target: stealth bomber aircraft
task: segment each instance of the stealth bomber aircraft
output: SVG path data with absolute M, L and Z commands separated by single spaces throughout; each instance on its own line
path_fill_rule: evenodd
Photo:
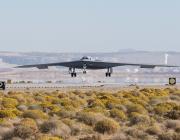
M 89 69 L 94 70 L 103 69 L 107 69 L 107 72 L 105 74 L 106 77 L 111 77 L 111 75 L 113 72 L 113 67 L 124 66 L 139 66 L 141 68 L 150 68 L 152 69 L 156 67 L 180 67 L 178 66 L 174 66 L 165 64 L 163 65 L 147 64 L 143 64 L 127 63 L 105 62 L 98 60 L 94 60 L 90 57 L 85 56 L 80 59 L 81 60 L 65 62 L 53 63 L 42 64 L 26 65 L 15 67 L 18 68 L 30 68 L 35 67 L 39 69 L 48 69 L 48 67 L 53 66 L 61 66 L 68 67 L 69 69 L 69 74 L 71 74 L 71 77 L 75 77 L 77 76 L 76 69 L 81 69 L 83 70 L 83 74 L 86 74 L 86 70 Z

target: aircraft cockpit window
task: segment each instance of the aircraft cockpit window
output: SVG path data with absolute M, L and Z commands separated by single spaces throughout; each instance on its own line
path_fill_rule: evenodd
M 84 56 L 84 58 L 83 56 L 81 60 L 90 60 L 90 58 L 86 56 Z

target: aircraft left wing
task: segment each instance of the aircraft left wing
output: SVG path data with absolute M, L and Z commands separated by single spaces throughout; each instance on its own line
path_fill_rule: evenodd
M 65 62 L 53 63 L 42 64 L 28 65 L 18 66 L 14 68 L 31 68 L 35 67 L 39 69 L 48 69 L 49 66 L 57 66 L 72 67 L 73 65 L 77 65 L 78 63 L 78 61 L 73 61 L 69 62 Z

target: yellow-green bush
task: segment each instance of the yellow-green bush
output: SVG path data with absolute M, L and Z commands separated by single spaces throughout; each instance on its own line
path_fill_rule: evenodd
M 48 118 L 47 114 L 44 113 L 40 110 L 28 110 L 23 113 L 23 117 L 26 118 L 39 119 L 48 119 Z
M 39 105 L 45 110 L 46 109 L 48 109 L 52 112 L 58 112 L 60 109 L 60 107 L 56 105 L 52 104 L 49 102 L 44 102 Z
M 0 136 L 5 128 L 5 131 L 10 128 L 14 128 L 14 130 L 4 135 L 16 137 L 23 139 L 56 140 L 76 138 L 79 139 L 95 139 L 96 132 L 111 134 L 116 133 L 120 129 L 119 123 L 121 124 L 122 132 L 127 138 L 146 139 L 151 139 L 155 138 L 159 139 L 166 138 L 166 136 L 171 139 L 173 138 L 177 138 L 177 135 L 180 131 L 180 127 L 173 127 L 178 124 L 176 122 L 180 117 L 180 106 L 178 102 L 180 95 L 180 90 L 174 88 L 160 89 L 147 88 L 143 89 L 137 89 L 131 90 L 126 90 L 114 91 L 116 90 L 102 91 L 98 90 L 92 91 L 87 90 L 79 91 L 80 90 L 72 91 L 68 90 L 64 92 L 58 91 L 48 92 L 50 91 L 15 92 L 10 92 L 7 94 L 0 94 L 0 129 L 1 127 Z M 176 120 L 175 123 L 171 123 L 171 126 L 165 124 L 171 119 Z M 169 131 L 175 135 L 175 136 L 163 135 Z M 17 120 L 21 120 L 19 123 L 15 122 Z M 49 134 L 45 136 L 43 133 Z M 110 136 L 109 138 L 115 138 Z M 7 138 L 12 139 L 12 137 Z
M 67 118 L 60 120 L 65 124 L 69 126 L 72 126 L 75 122 L 75 120 Z
M 60 99 L 57 99 L 53 100 L 52 104 L 58 104 L 64 107 L 71 106 L 75 107 L 76 108 L 77 108 L 81 105 L 80 102 L 74 101 L 68 98 L 64 98 Z
M 127 120 L 127 117 L 125 113 L 121 110 L 116 109 L 112 109 L 110 112 L 111 117 L 116 118 L 122 120 L 122 121 Z
M 129 104 L 131 105 L 127 105 L 127 109 L 128 113 L 135 112 L 142 114 L 147 114 L 147 111 L 142 105 L 138 104 Z
M 6 110 L 0 110 L 0 118 L 15 118 L 16 117 L 16 113 L 15 115 L 14 110 L 8 109 Z
M 57 137 L 45 135 L 41 136 L 39 136 L 38 135 L 37 140 L 62 140 L 62 139 Z
M 105 106 L 101 100 L 99 99 L 91 99 L 87 101 L 88 103 L 88 107 L 92 108 L 97 107 L 105 108 Z
M 6 97 L 2 99 L 2 103 L 3 107 L 8 108 L 14 108 L 18 105 L 18 101 L 16 99 L 10 98 L 6 98 Z
M 26 119 L 21 120 L 19 124 L 20 125 L 22 125 L 30 128 L 36 131 L 38 130 L 37 124 L 36 123 L 33 119 L 29 118 L 24 118 Z
M 160 114 L 158 115 L 162 115 L 170 111 L 175 107 L 177 106 L 177 104 L 169 102 L 165 102 L 167 103 L 161 103 L 156 105 L 154 108 L 155 113 Z
M 87 112 L 100 113 L 106 115 L 104 116 L 109 116 L 110 112 L 109 114 L 109 111 L 103 108 L 96 106 L 98 107 L 89 108 L 85 108 L 83 111 Z
M 9 97 L 17 100 L 19 104 L 25 104 L 26 102 L 26 98 L 25 98 L 23 93 L 16 93 L 18 94 L 14 94 L 10 96 Z

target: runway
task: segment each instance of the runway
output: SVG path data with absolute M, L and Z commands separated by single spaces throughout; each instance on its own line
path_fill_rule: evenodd
M 39 91 L 37 90 L 46 91 L 52 91 L 59 90 L 63 91 L 76 90 L 99 90 L 103 91 L 118 90 L 129 90 L 137 88 L 180 88 L 180 84 L 174 85 L 176 86 L 171 86 L 167 84 L 162 85 L 154 84 L 148 84 L 144 85 L 142 84 L 138 84 L 124 85 L 116 83 L 117 84 L 112 83 L 104 84 L 100 83 L 88 84 L 56 84 L 51 83 L 47 84 L 6 84 L 6 91 L 12 91 L 10 90 L 17 91 Z
M 122 88 L 127 87 L 129 88 L 134 86 L 137 85 L 142 87 L 147 86 L 159 87 L 163 86 L 163 87 L 169 83 L 169 77 L 176 77 L 177 79 L 177 85 L 180 84 L 180 74 L 178 73 L 150 73 L 152 72 L 146 73 L 141 72 L 137 73 L 130 73 L 126 72 L 116 71 L 113 73 L 112 77 L 108 77 L 108 78 L 104 76 L 105 71 L 90 71 L 85 75 L 80 71 L 78 72 L 78 76 L 75 78 L 71 78 L 71 77 L 66 70 L 41 70 L 17 71 L 2 73 L 0 73 L 0 81 L 7 81 L 8 79 L 12 80 L 12 84 L 7 84 L 6 87 L 7 90 L 24 90 L 28 89 L 37 90 L 52 90 L 67 89 L 90 88 L 88 89 L 95 88 Z M 31 83 L 26 83 L 29 82 Z

